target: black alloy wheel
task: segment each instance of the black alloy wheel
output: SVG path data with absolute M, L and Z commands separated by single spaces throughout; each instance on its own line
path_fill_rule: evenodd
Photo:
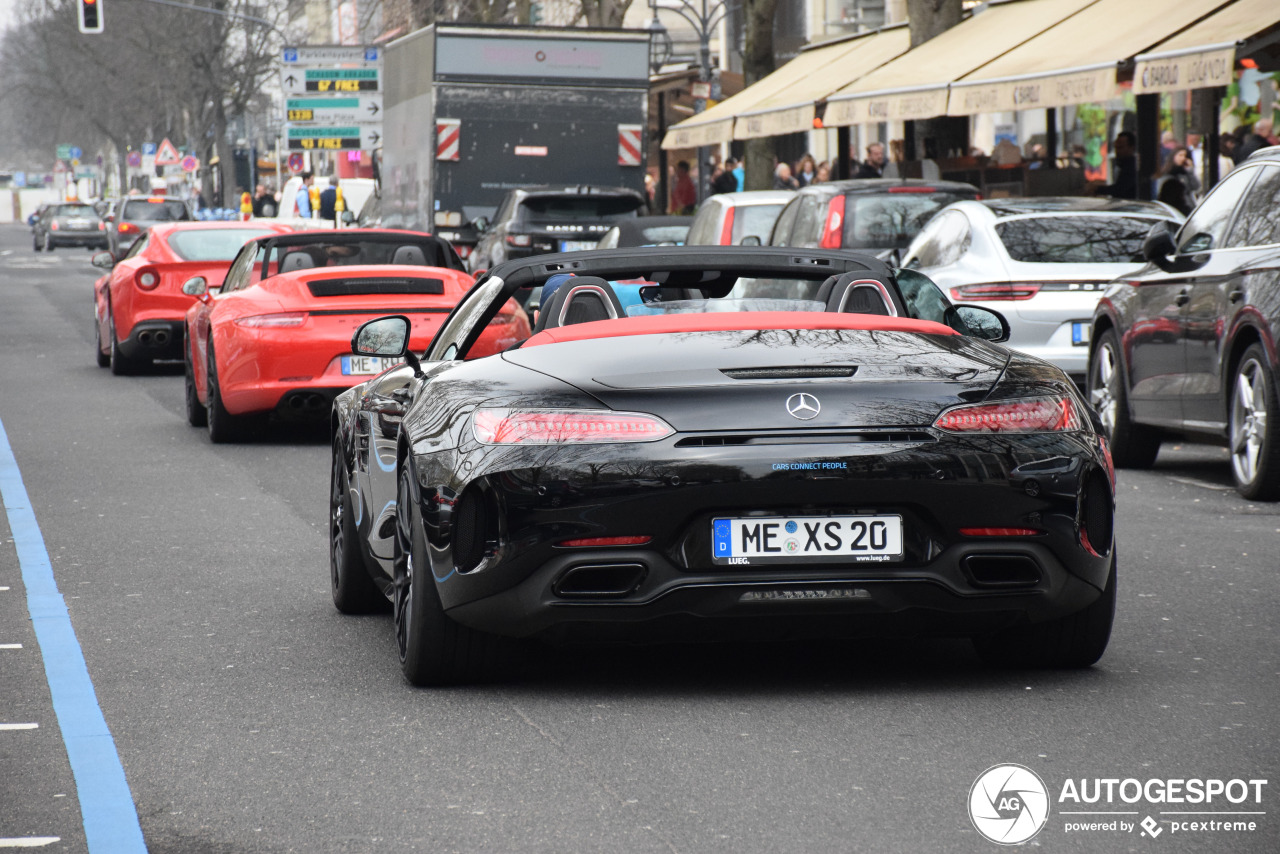
M 1153 465 L 1160 449 L 1161 439 L 1160 433 L 1151 427 L 1134 423 L 1130 417 L 1118 339 L 1114 331 L 1109 329 L 1101 335 L 1090 359 L 1087 386 L 1088 399 L 1100 416 L 1115 466 L 1120 468 L 1147 469 Z
M 207 424 L 210 440 L 216 444 L 238 442 L 256 433 L 263 419 L 257 416 L 239 416 L 229 413 L 222 403 L 216 365 L 216 357 L 211 342 L 209 343 L 206 374 L 207 390 Z
M 189 338 L 184 337 L 184 374 L 185 396 L 185 413 L 189 425 L 195 427 L 206 427 L 208 420 L 208 413 L 206 407 L 199 401 L 197 388 L 194 377 L 193 360 Z
M 433 686 L 465 683 L 488 677 L 494 674 L 506 644 L 505 639 L 465 627 L 448 617 L 443 609 L 427 553 L 425 529 L 418 512 L 410 465 L 407 461 L 401 465 L 397 489 L 397 512 L 395 546 L 393 607 L 396 639 L 402 671 L 407 681 L 416 686 Z
M 1254 344 L 1245 350 L 1233 373 L 1233 380 L 1228 389 L 1228 435 L 1234 481 L 1241 496 L 1251 500 L 1274 500 L 1280 497 L 1280 429 L 1275 376 L 1269 368 L 1265 351 L 1260 344 Z
M 127 376 L 136 373 L 140 366 L 140 362 L 122 352 L 119 342 L 114 321 L 114 314 L 108 301 L 106 321 L 109 339 L 109 359 L 111 374 L 118 376 Z
M 105 350 L 102 339 L 101 330 L 101 323 L 95 310 L 94 321 L 95 343 L 95 358 L 97 366 L 104 368 L 109 367 L 111 363 L 111 357 L 110 352 Z
M 990 666 L 1013 668 L 1076 669 L 1092 666 L 1100 659 L 1108 644 L 1114 620 L 1117 582 L 1117 555 L 1113 545 L 1110 571 L 1104 591 L 1094 602 L 1080 611 L 1058 619 L 1003 631 L 973 639 L 974 646 L 982 660 Z
M 341 438 L 335 437 L 332 449 L 331 482 L 329 509 L 330 566 L 331 594 L 336 608 L 344 614 L 366 614 L 384 610 L 387 604 L 386 599 L 374 583 L 361 556 L 357 528 L 352 507 L 348 473 L 345 463 Z

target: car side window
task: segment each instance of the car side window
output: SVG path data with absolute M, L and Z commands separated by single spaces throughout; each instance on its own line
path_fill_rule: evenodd
M 617 248 L 620 232 L 618 228 L 614 227 L 609 230 L 600 240 L 597 244 L 596 249 L 610 249 Z
M 721 202 L 713 198 L 706 201 L 698 212 L 686 238 L 686 243 L 692 245 L 707 245 L 715 242 L 715 224 L 719 222 L 724 206 Z
M 1280 208 L 1280 167 L 1268 166 L 1262 172 L 1240 205 L 1238 214 L 1225 245 L 1231 247 L 1261 246 L 1280 243 L 1280 217 L 1276 213 Z
M 801 197 L 799 210 L 794 227 L 792 245 L 806 247 L 816 247 L 821 239 L 821 232 L 823 225 L 821 214 L 823 207 L 820 197 L 816 195 L 806 195 Z
M 460 351 L 478 320 L 492 305 L 504 285 L 503 281 L 497 277 L 491 276 L 468 292 L 431 344 L 426 357 L 428 361 L 448 361 L 462 358 L 465 354 Z
M 796 198 L 787 203 L 780 215 L 774 227 L 770 241 L 770 245 L 779 246 L 787 246 L 791 245 L 792 228 L 796 220 L 800 208 L 801 198 Z
M 971 228 L 967 217 L 959 211 L 949 211 L 941 214 L 929 224 L 927 237 L 912 254 L 910 263 L 913 268 L 930 268 L 950 265 L 956 263 L 970 248 L 972 240 Z
M 262 249 L 256 244 L 243 247 L 227 273 L 220 293 L 227 293 L 242 289 L 246 285 L 253 267 L 254 261 Z
M 1177 240 L 1177 250 L 1179 254 L 1191 254 L 1209 251 L 1223 247 L 1227 227 L 1238 202 L 1260 170 L 1256 168 L 1240 168 L 1228 174 L 1199 205 L 1180 229 Z
M 909 316 L 915 319 L 928 320 L 949 325 L 947 312 L 952 306 L 943 293 L 929 277 L 915 270 L 901 269 L 896 274 L 897 284 Z
M 141 253 L 149 243 L 150 239 L 150 233 L 144 235 L 133 243 L 129 250 L 124 257 L 126 259 L 132 258 Z

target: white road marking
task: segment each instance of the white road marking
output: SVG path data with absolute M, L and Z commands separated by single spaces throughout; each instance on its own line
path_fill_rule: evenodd
M 9 591 L 11 587 L 7 586 L 0 586 L 0 592 Z
M 0 848 L 26 848 L 43 847 L 61 841 L 60 837 L 52 836 L 49 837 L 0 838 Z
M 39 723 L 0 723 L 0 731 L 33 730 L 39 727 Z
M 1198 479 L 1169 475 L 1168 479 L 1176 482 L 1208 489 L 1223 491 L 1235 491 L 1234 487 L 1202 481 Z
M 21 643 L 14 643 L 10 644 L 0 644 L 0 649 L 21 649 L 23 648 Z

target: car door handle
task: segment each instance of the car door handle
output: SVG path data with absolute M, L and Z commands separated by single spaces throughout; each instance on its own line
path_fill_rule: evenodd
M 1245 295 L 1244 291 L 1240 289 L 1236 289 L 1228 293 L 1228 298 L 1231 303 L 1236 303 L 1240 302 L 1244 299 Z
M 1181 307 L 1189 303 L 1191 298 L 1189 290 L 1182 290 L 1177 296 L 1174 301 L 1177 306 Z

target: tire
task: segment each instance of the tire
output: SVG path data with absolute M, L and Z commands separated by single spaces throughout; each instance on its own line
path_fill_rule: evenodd
M 982 660 L 990 666 L 1014 668 L 1074 669 L 1090 667 L 1100 659 L 1108 644 L 1114 620 L 1117 582 L 1117 557 L 1113 547 L 1111 568 L 1104 591 L 1093 603 L 1076 613 L 1051 621 L 1013 629 L 973 639 L 974 646 Z
M 329 540 L 331 593 L 335 608 L 345 614 L 367 614 L 385 610 L 387 600 L 372 580 L 362 556 L 351 501 L 348 474 L 343 458 L 342 439 L 335 437 L 332 449 L 331 480 L 329 507 Z
M 104 352 L 104 350 L 101 333 L 101 323 L 95 314 L 94 320 L 95 342 L 95 357 L 97 366 L 103 368 L 109 367 L 111 363 L 111 356 L 109 351 Z
M 1232 375 L 1228 403 L 1228 434 L 1233 476 L 1237 491 L 1246 499 L 1268 501 L 1280 498 L 1280 408 L 1278 404 L 1275 377 L 1269 366 L 1265 351 L 1260 344 L 1253 344 L 1244 351 Z
M 208 415 L 206 407 L 200 403 L 195 383 L 193 365 L 189 343 L 184 340 L 185 408 L 185 412 L 188 423 L 193 427 L 207 427 Z
M 114 321 L 114 316 L 109 303 L 106 322 L 109 338 L 109 363 L 112 374 L 118 376 L 128 376 L 136 373 L 141 366 L 142 362 L 126 355 L 121 351 Z
M 33 230 L 33 251 L 37 252 L 37 253 L 41 252 L 43 248 L 38 237 Z
M 398 478 L 394 573 L 393 609 L 396 639 L 402 671 L 407 681 L 416 686 L 436 686 L 472 682 L 494 674 L 505 639 L 476 631 L 455 622 L 444 613 L 427 553 L 424 527 L 418 513 L 409 464 L 401 465 Z
M 50 252 L 54 251 L 55 247 L 53 243 L 51 233 L 47 231 L 44 236 L 43 247 L 46 252 Z
M 1130 415 L 1118 340 L 1114 330 L 1107 329 L 1100 337 L 1090 359 L 1087 386 L 1088 399 L 1100 416 L 1109 445 L 1114 464 L 1119 468 L 1146 469 L 1153 465 L 1160 449 L 1161 434 L 1153 428 L 1133 422 Z
M 221 400 L 216 368 L 216 358 L 210 345 L 207 366 L 207 424 L 210 440 L 216 444 L 239 442 L 259 431 L 262 420 L 259 416 L 236 416 L 226 410 Z

